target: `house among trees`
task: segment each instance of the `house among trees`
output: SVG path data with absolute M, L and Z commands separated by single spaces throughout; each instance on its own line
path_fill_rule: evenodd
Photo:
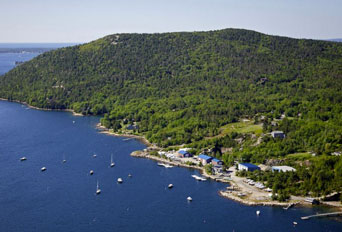
M 239 163 L 238 166 L 238 170 L 240 171 L 244 170 L 246 171 L 250 171 L 261 170 L 259 169 L 261 168 L 256 165 L 248 163 Z
M 125 128 L 128 130 L 138 130 L 139 128 L 139 126 L 138 125 L 134 125 L 130 124 Z
M 279 138 L 284 139 L 285 137 L 285 133 L 282 131 L 274 131 L 272 132 L 271 133 L 272 137 L 275 138 Z
M 209 156 L 208 156 L 204 154 L 200 154 L 199 156 L 198 154 L 198 158 L 200 162 L 204 165 L 211 163 L 212 159 L 214 158 Z

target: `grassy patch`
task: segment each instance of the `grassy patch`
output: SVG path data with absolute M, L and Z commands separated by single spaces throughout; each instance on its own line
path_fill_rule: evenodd
M 255 133 L 256 135 L 260 135 L 262 132 L 262 125 L 260 124 L 254 124 L 254 121 L 241 121 L 243 122 L 231 123 L 226 125 L 220 128 L 221 134 L 225 135 L 233 132 L 242 133 Z
M 286 156 L 288 159 L 295 160 L 307 160 L 312 158 L 312 155 L 311 154 L 306 152 L 307 153 L 298 153 L 290 154 Z

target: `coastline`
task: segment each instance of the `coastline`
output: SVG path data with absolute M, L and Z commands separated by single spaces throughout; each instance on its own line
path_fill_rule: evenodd
M 247 197 L 240 197 L 235 194 L 238 193 L 242 193 L 246 190 L 236 181 L 232 180 L 225 180 L 216 176 L 210 175 L 206 173 L 204 167 L 195 166 L 169 160 L 160 157 L 154 156 L 149 154 L 149 151 L 135 151 L 130 154 L 133 157 L 141 158 L 145 158 L 169 164 L 174 166 L 187 168 L 199 170 L 204 177 L 209 178 L 215 181 L 227 183 L 231 185 L 225 190 L 219 190 L 218 193 L 221 196 L 248 206 L 271 206 L 286 207 L 290 205 L 290 204 L 304 206 L 311 206 L 311 204 L 304 201 L 304 197 L 290 196 L 294 198 L 293 200 L 286 202 L 281 202 L 269 200 L 264 199 L 262 200 L 255 199 L 255 191 L 250 191 Z M 150 143 L 144 136 L 132 134 L 122 134 L 116 133 L 98 123 L 96 127 L 99 131 L 101 133 L 112 136 L 121 137 L 131 138 L 136 139 L 146 145 L 149 149 L 146 150 L 163 150 L 154 144 Z M 32 106 L 25 102 L 21 102 L 16 100 L 9 101 L 8 99 L 0 98 L 1 101 L 13 102 L 21 104 L 33 109 L 47 111 L 56 111 L 69 112 L 76 116 L 84 116 L 84 115 L 77 113 L 70 109 L 49 109 Z M 332 202 L 320 202 L 324 205 L 329 206 L 335 208 L 342 209 L 341 203 Z M 231 186 L 236 186 L 243 189 L 236 191 L 231 191 Z
M 294 206 L 298 205 L 303 206 L 310 207 L 313 205 L 305 201 L 305 197 L 291 196 L 293 199 L 289 201 L 285 202 L 281 202 L 268 199 L 258 200 L 258 190 L 252 190 L 252 192 L 249 192 L 248 197 L 240 197 L 235 193 L 243 193 L 246 189 L 234 179 L 228 181 L 206 173 L 204 167 L 194 166 L 179 162 L 173 161 L 163 158 L 156 156 L 150 155 L 149 150 L 161 150 L 163 149 L 149 142 L 144 136 L 131 134 L 122 134 L 116 133 L 101 125 L 99 122 L 95 127 L 102 131 L 99 132 L 107 135 L 119 137 L 133 138 L 139 140 L 148 147 L 145 151 L 137 150 L 139 151 L 134 151 L 130 154 L 132 157 L 149 159 L 178 167 L 181 167 L 199 170 L 204 177 L 214 180 L 214 181 L 226 183 L 230 185 L 227 189 L 218 191 L 218 195 L 225 198 L 238 202 L 245 205 L 252 206 L 266 206 L 281 207 L 285 208 Z M 342 209 L 341 205 L 337 205 L 321 202 L 321 204 L 332 207 Z M 236 191 L 231 191 L 231 186 L 235 186 L 240 190 Z M 265 195 L 269 194 L 264 192 L 264 196 Z M 235 177 L 235 173 L 231 176 Z
M 29 108 L 38 110 L 47 111 L 56 111 L 69 112 L 73 114 L 75 116 L 86 116 L 80 113 L 76 113 L 74 110 L 70 109 L 55 109 L 41 108 L 30 105 L 26 102 L 22 102 L 17 100 L 10 100 L 2 98 L 0 98 L 1 101 L 13 102 L 21 104 L 27 106 Z

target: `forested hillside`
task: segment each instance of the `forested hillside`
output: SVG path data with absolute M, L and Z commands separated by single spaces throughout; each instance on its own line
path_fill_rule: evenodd
M 271 158 L 285 157 L 289 154 L 301 152 L 310 152 L 328 157 L 330 168 L 342 160 L 336 157 L 330 157 L 331 152 L 342 151 L 342 44 L 333 42 L 295 39 L 267 35 L 247 30 L 227 29 L 218 31 L 151 34 L 124 34 L 110 35 L 90 43 L 47 52 L 30 61 L 23 64 L 0 77 L 0 97 L 12 100 L 18 100 L 38 107 L 56 109 L 71 109 L 84 114 L 103 115 L 102 124 L 117 131 L 126 125 L 135 122 L 139 127 L 136 132 L 145 136 L 151 141 L 165 147 L 172 145 L 188 144 L 195 149 L 212 148 L 216 156 L 223 158 L 227 164 L 238 157 L 242 160 L 262 163 Z M 255 137 L 254 133 L 225 132 L 224 128 L 231 123 L 237 122 L 243 118 L 248 119 L 256 125 L 262 125 L 262 134 Z M 287 137 L 281 141 L 265 135 L 274 130 L 283 130 Z

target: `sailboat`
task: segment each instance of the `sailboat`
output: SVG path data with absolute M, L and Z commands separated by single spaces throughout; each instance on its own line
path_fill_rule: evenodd
M 97 180 L 97 186 L 96 193 L 97 195 L 101 193 L 101 189 L 99 188 L 99 184 Z
M 114 167 L 115 165 L 115 163 L 113 161 L 113 155 L 111 155 L 111 160 L 110 167 Z

